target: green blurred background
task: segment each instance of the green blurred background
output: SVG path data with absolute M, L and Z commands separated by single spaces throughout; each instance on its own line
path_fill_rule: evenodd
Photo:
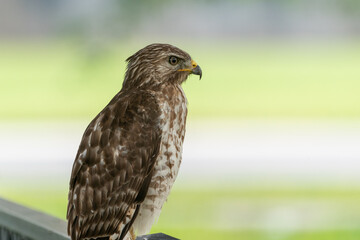
M 259 0 L 219 1 L 114 1 L 86 0 L 78 1 L 42 0 L 20 1 L 4 0 L 0 9 L 0 141 L 1 148 L 0 196 L 65 219 L 69 176 L 73 159 L 83 131 L 91 120 L 120 89 L 125 70 L 125 59 L 139 49 L 153 42 L 170 43 L 189 52 L 203 70 L 203 79 L 199 82 L 196 77 L 191 77 L 183 84 L 189 103 L 188 129 L 184 149 L 184 165 L 158 223 L 151 232 L 163 232 L 182 239 L 360 239 L 360 164 L 360 2 L 354 0 L 304 1 Z

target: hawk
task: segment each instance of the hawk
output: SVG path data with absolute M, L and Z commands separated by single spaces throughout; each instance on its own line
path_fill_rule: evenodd
M 202 76 L 201 68 L 191 58 L 189 54 L 172 45 L 164 44 L 152 44 L 140 50 L 127 59 L 128 64 L 122 88 L 102 111 L 90 122 L 83 135 L 73 166 L 70 181 L 67 212 L 68 232 L 72 240 L 88 239 L 135 240 L 135 233 L 141 235 L 149 232 L 153 223 L 159 216 L 164 203 L 176 178 L 181 162 L 187 112 L 187 100 L 181 85 L 191 73 Z

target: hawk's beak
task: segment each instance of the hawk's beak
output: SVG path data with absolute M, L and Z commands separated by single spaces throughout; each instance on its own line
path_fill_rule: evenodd
M 191 73 L 196 74 L 194 75 L 198 75 L 200 76 L 199 79 L 201 79 L 202 75 L 202 71 L 199 65 L 193 60 L 191 61 L 192 65 L 192 68 L 193 66 Z
M 193 60 L 191 60 L 191 62 L 192 68 L 190 69 L 180 69 L 177 71 L 187 71 L 193 74 L 198 75 L 201 77 L 198 79 L 201 79 L 202 75 L 202 71 L 199 65 Z

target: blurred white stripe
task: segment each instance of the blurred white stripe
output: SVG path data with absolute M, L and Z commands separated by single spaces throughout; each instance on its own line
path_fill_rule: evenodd
M 262 120 L 250 119 L 248 120 L 199 120 L 189 121 L 184 146 L 183 162 L 181 167 L 180 174 L 182 179 L 191 179 L 196 178 L 239 181 L 248 179 L 250 181 L 289 180 L 304 181 L 336 181 L 355 184 L 360 183 L 360 121 L 301 120 Z M 83 132 L 87 125 L 87 121 L 78 121 L 74 122 L 18 122 L 12 123 L 4 122 L 0 123 L 0 180 L 16 176 L 19 177 L 48 175 L 68 178 L 77 149 Z

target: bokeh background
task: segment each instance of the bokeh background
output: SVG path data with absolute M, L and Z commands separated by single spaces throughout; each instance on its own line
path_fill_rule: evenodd
M 65 219 L 69 176 L 78 145 L 86 126 L 120 89 L 125 71 L 125 59 L 139 49 L 153 42 L 170 43 L 188 51 L 203 69 L 203 78 L 200 82 L 196 77 L 190 77 L 184 85 L 189 103 L 188 125 L 181 170 L 158 223 L 153 227 L 152 232 L 164 232 L 182 239 L 308 239 L 360 239 L 360 2 L 356 0 L 291 0 L 185 1 L 55 0 L 1 0 L 0 13 L 0 196 Z

